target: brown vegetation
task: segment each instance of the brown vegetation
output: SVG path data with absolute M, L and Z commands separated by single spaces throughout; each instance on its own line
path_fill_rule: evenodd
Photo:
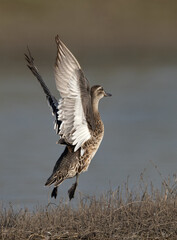
M 122 188 L 118 188 L 116 192 L 111 190 L 108 193 L 97 198 L 95 196 L 91 197 L 84 197 L 80 196 L 78 207 L 74 208 L 67 204 L 61 201 L 59 205 L 50 204 L 46 207 L 42 207 L 32 212 L 26 209 L 18 211 L 11 206 L 7 208 L 1 208 L 0 212 L 1 216 L 0 225 L 0 239 L 13 240 L 19 239 L 37 240 L 42 239 L 46 240 L 73 239 L 118 239 L 125 240 L 132 239 L 136 240 L 151 239 L 161 240 L 164 239 L 177 239 L 177 187 L 175 181 L 172 185 L 167 181 L 163 181 L 161 191 L 154 189 L 152 185 L 147 187 L 142 178 L 139 187 L 139 192 L 144 192 L 142 194 L 129 191 L 128 185 L 126 183 Z

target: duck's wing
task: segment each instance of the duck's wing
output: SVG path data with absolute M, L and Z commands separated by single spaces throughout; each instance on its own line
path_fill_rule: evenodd
M 94 127 L 93 115 L 91 106 L 91 102 L 90 89 L 88 81 L 85 77 L 78 62 L 73 55 L 63 43 L 59 38 L 58 34 L 55 39 L 57 44 L 57 55 L 55 67 L 55 78 L 57 90 L 60 92 L 61 98 L 59 101 L 58 114 L 59 115 L 58 119 L 62 122 L 60 126 L 59 134 L 62 140 L 67 143 L 75 146 L 74 151 L 77 151 L 87 140 L 91 138 L 91 131 Z
M 29 63 L 27 65 L 34 75 L 38 80 L 43 89 L 44 92 L 46 96 L 47 101 L 52 111 L 52 113 L 55 117 L 55 122 L 54 129 L 55 129 L 57 134 L 59 133 L 59 129 L 61 122 L 58 118 L 58 102 L 55 97 L 51 94 L 48 88 L 42 78 L 37 68 L 34 64 L 34 60 L 32 56 L 31 55 L 29 48 L 28 49 L 28 54 L 25 54 L 26 61 Z

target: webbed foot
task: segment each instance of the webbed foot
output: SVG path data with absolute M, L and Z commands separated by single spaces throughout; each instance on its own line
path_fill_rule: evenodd
M 74 194 L 77 186 L 77 182 L 76 181 L 68 191 L 69 199 L 72 200 L 70 199 L 74 198 Z
M 57 194 L 57 187 L 54 187 L 54 188 L 51 194 L 51 197 L 54 197 L 56 200 Z
M 79 174 L 76 174 L 76 181 L 68 191 L 69 199 L 72 200 L 70 199 L 74 198 L 75 191 L 77 187 L 78 183 L 78 180 Z

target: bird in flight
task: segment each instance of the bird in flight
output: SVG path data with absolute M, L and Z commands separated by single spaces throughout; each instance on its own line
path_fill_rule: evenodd
M 78 184 L 78 178 L 81 173 L 87 170 L 91 161 L 98 149 L 103 138 L 104 132 L 104 126 L 99 114 L 98 107 L 99 101 L 101 98 L 111 96 L 111 94 L 105 92 L 102 86 L 96 85 L 90 88 L 89 83 L 82 70 L 79 63 L 73 55 L 60 39 L 58 35 L 55 38 L 57 49 L 57 54 L 54 73 L 55 73 L 55 77 L 56 87 L 60 94 L 60 98 L 59 101 L 53 96 L 41 77 L 38 70 L 34 64 L 34 60 L 28 48 L 28 54 L 25 54 L 27 65 L 39 82 L 45 94 L 53 115 L 55 116 L 55 123 L 54 128 L 60 137 L 58 143 L 66 146 L 65 149 L 55 164 L 52 174 L 45 183 L 46 186 L 54 185 L 54 188 L 51 194 L 51 197 L 57 198 L 57 187 L 66 179 L 76 177 L 76 181 L 68 191 L 69 199 L 74 198 L 74 194 Z

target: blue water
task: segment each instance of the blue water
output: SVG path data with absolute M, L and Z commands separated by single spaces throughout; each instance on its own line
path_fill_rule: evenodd
M 162 179 L 151 162 L 157 165 L 164 178 L 171 176 L 177 172 L 177 68 L 175 64 L 152 64 L 116 65 L 116 62 L 113 67 L 103 68 L 87 67 L 86 75 L 92 85 L 97 84 L 103 85 L 106 91 L 112 93 L 112 98 L 104 98 L 100 103 L 100 110 L 103 121 L 105 125 L 105 135 L 102 143 L 87 172 L 80 176 L 78 189 L 76 193 L 76 199 L 72 200 L 77 202 L 77 197 L 80 193 L 84 195 L 91 194 L 99 195 L 112 187 L 113 190 L 125 183 L 129 175 L 130 189 L 136 189 L 140 178 L 140 174 L 144 171 L 144 178 L 146 182 L 152 181 L 156 187 L 160 187 Z M 6 204 L 10 202 L 19 207 L 24 206 L 30 207 L 39 204 L 47 204 L 50 199 L 51 188 L 44 187 L 44 183 L 51 173 L 54 165 L 63 150 L 63 147 L 55 144 L 58 139 L 53 128 L 53 118 L 46 103 L 44 95 L 39 85 L 32 75 L 28 70 L 22 72 L 17 75 L 4 74 L 0 82 L 0 127 L 0 201 Z M 60 198 L 68 199 L 67 191 L 74 181 L 74 179 L 67 180 L 60 186 L 57 200 L 52 200 L 52 202 L 58 203 Z M 43 75 L 47 76 L 46 85 L 56 94 L 55 86 L 53 76 L 50 69 L 45 70 Z

